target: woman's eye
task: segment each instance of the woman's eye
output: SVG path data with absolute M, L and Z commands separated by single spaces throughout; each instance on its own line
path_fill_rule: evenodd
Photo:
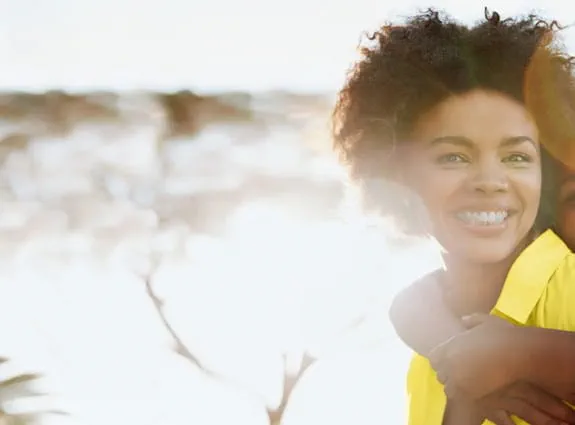
M 438 159 L 438 163 L 443 164 L 449 164 L 464 163 L 469 162 L 466 157 L 460 154 L 449 153 L 451 154 L 446 154 L 439 157 Z
M 522 163 L 529 162 L 533 162 L 533 160 L 531 156 L 526 154 L 522 154 L 517 153 L 507 156 L 504 160 L 504 162 Z

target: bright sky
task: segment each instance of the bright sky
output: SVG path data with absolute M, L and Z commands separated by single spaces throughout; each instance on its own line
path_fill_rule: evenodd
M 161 0 L 81 0 L 21 0 L 1 2 L 0 7 L 0 54 L 3 60 L 0 75 L 0 88 L 13 87 L 41 89 L 47 86 L 72 88 L 95 87 L 131 88 L 188 86 L 199 90 L 289 88 L 308 90 L 334 90 L 340 84 L 345 70 L 354 56 L 354 50 L 360 33 L 383 22 L 428 6 L 430 1 L 343 0 L 328 3 L 321 0 L 292 0 L 285 2 L 262 0 Z M 520 0 L 478 1 L 437 0 L 430 2 L 464 21 L 481 19 L 485 5 L 505 15 L 538 10 L 565 23 L 570 23 L 571 3 L 560 0 Z

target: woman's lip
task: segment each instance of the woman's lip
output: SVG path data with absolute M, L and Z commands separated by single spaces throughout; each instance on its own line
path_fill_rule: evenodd
M 495 209 L 486 208 L 486 209 L 469 208 L 467 209 L 458 209 L 453 211 L 452 214 L 456 215 L 461 214 L 470 213 L 474 214 L 487 213 L 494 213 L 498 214 L 501 213 L 505 213 L 507 217 L 509 217 L 517 213 L 516 209 L 503 208 Z
M 507 207 L 464 207 L 460 208 L 454 209 L 454 212 L 458 213 L 465 212 L 471 212 L 475 213 L 484 212 L 508 212 L 515 211 L 515 209 Z
M 510 218 L 514 215 L 512 212 L 508 212 L 505 217 L 501 222 L 490 224 L 483 223 L 479 221 L 474 222 L 470 221 L 464 220 L 457 214 L 453 215 L 454 220 L 457 222 L 459 227 L 470 233 L 480 237 L 493 237 L 497 236 L 501 234 L 507 229 L 509 222 Z M 482 212 L 488 212 L 487 210 Z M 468 212 L 470 210 L 465 210 Z

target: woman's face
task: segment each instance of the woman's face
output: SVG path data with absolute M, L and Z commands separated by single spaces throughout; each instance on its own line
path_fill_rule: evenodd
M 493 263 L 508 259 L 524 241 L 533 226 L 539 208 L 541 184 L 541 168 L 537 128 L 529 114 L 520 103 L 502 94 L 479 90 L 448 98 L 422 117 L 416 124 L 410 143 L 406 143 L 404 180 L 422 199 L 427 208 L 432 227 L 431 232 L 449 254 L 477 263 Z

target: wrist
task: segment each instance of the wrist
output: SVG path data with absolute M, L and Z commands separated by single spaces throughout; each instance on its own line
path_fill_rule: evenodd
M 512 332 L 509 337 L 512 368 L 515 380 L 526 380 L 531 381 L 536 380 L 537 367 L 537 363 L 540 356 L 541 341 L 537 336 L 537 328 L 518 326 L 514 326 Z

